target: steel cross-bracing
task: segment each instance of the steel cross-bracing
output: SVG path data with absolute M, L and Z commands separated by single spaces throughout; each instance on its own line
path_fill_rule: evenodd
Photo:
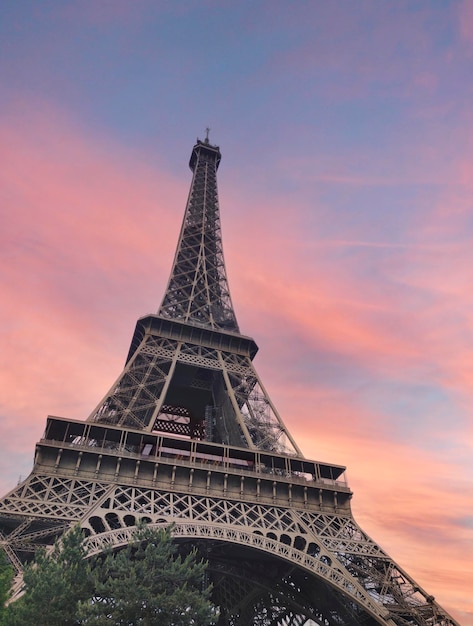
M 221 156 L 218 147 L 211 146 L 206 138 L 205 142 L 198 141 L 192 152 L 190 166 L 193 171 L 193 178 L 171 275 L 159 312 L 162 317 L 177 319 L 215 329 L 223 329 L 238 332 L 238 327 L 230 296 L 226 274 L 222 246 L 216 175 Z
M 456 622 L 357 525 L 350 508 L 352 494 L 344 478 L 345 467 L 305 459 L 279 415 L 252 363 L 258 349 L 252 338 L 240 334 L 230 297 L 223 258 L 216 176 L 221 154 L 207 139 L 194 145 L 190 162 L 193 178 L 170 279 L 158 314 L 138 319 L 123 372 L 85 421 L 48 416 L 44 434 L 36 447 L 34 467 L 30 475 L 0 501 L 0 543 L 17 572 L 14 593 L 21 594 L 23 565 L 33 558 L 39 547 L 49 547 L 74 524 L 80 524 L 85 531 L 89 556 L 127 545 L 140 521 L 155 527 L 171 525 L 181 552 L 196 548 L 209 564 L 207 575 L 212 585 L 213 602 L 220 608 L 219 626 L 303 626 L 309 619 L 320 626 L 374 625 L 399 626 L 453 626 Z

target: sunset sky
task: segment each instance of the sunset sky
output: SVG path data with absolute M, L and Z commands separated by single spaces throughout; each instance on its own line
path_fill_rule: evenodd
M 188 162 L 193 144 L 210 126 L 210 140 L 222 149 L 219 190 L 227 274 L 240 328 L 261 346 L 254 363 L 291 433 L 308 458 L 346 465 L 356 521 L 463 626 L 473 626 L 473 0 L 172 1 L 142 0 L 8 0 L 0 4 L 0 492 L 5 495 L 32 467 L 35 442 L 41 437 L 47 414 L 85 420 L 122 370 L 137 317 L 157 311 L 168 279 L 191 178 Z

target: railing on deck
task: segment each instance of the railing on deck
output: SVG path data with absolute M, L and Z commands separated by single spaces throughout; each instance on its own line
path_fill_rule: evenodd
M 205 468 L 213 467 L 227 471 L 236 470 L 240 473 L 251 475 L 258 474 L 269 475 L 275 479 L 301 484 L 315 483 L 333 487 L 348 489 L 347 483 L 343 474 L 334 479 L 306 472 L 290 470 L 290 460 L 287 468 L 269 467 L 265 464 L 227 454 L 213 454 L 202 452 L 196 449 L 174 448 L 164 445 L 146 443 L 139 445 L 121 444 L 115 441 L 103 439 L 99 440 L 79 435 L 73 437 L 67 442 L 46 438 L 41 438 L 41 443 L 57 446 L 62 446 L 66 444 L 68 448 L 91 449 L 99 453 L 111 453 L 115 455 L 148 460 L 152 462 L 163 462 L 186 466 L 190 465 Z M 311 462 L 318 473 L 317 462 Z

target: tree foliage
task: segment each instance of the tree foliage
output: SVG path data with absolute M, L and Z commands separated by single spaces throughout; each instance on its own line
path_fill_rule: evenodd
M 38 626 L 46 623 L 50 626 L 72 626 L 78 623 L 75 618 L 79 601 L 87 599 L 93 591 L 90 567 L 85 559 L 86 553 L 83 544 L 83 535 L 80 528 L 76 527 L 62 537 L 61 542 L 56 542 L 51 553 L 41 550 L 33 563 L 25 567 L 24 574 L 25 594 L 17 601 L 9 605 L 5 613 L 4 622 L 5 626 Z
M 2 619 L 5 611 L 6 603 L 10 595 L 10 591 L 12 582 L 14 575 L 14 571 L 13 567 L 9 564 L 4 552 L 0 549 L 0 623 L 2 623 Z
M 87 562 L 81 528 L 75 528 L 56 543 L 50 555 L 41 550 L 34 562 L 24 569 L 25 593 L 20 599 L 9 605 L 0 623 L 6 626 L 39 626 L 46 623 L 50 626 L 73 626 L 83 624 L 89 626 L 123 625 L 130 626 L 212 626 L 216 620 L 216 612 L 210 601 L 210 587 L 205 584 L 206 563 L 198 560 L 196 552 L 192 551 L 186 556 L 180 556 L 169 529 L 155 530 L 144 526 L 137 529 L 131 543 L 119 551 L 106 553 Z
M 172 541 L 170 528 L 156 531 L 143 527 L 136 532 L 133 542 L 120 552 L 107 554 L 100 565 L 94 569 L 94 597 L 81 605 L 80 615 L 84 623 L 91 626 L 121 625 L 166 626 L 207 626 L 213 624 L 215 613 L 210 602 L 210 588 L 204 586 L 206 564 L 196 559 L 196 553 L 192 552 L 183 558 L 177 554 L 177 547 Z

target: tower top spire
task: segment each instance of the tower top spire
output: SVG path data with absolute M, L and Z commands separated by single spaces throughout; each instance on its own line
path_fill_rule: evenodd
M 239 331 L 230 296 L 223 254 L 216 174 L 221 158 L 220 147 L 211 145 L 208 138 L 210 129 L 207 127 L 205 141 L 198 140 L 193 148 L 189 164 L 193 172 L 193 177 L 170 278 L 159 312 L 160 316 L 214 329 L 219 329 L 235 332 Z

